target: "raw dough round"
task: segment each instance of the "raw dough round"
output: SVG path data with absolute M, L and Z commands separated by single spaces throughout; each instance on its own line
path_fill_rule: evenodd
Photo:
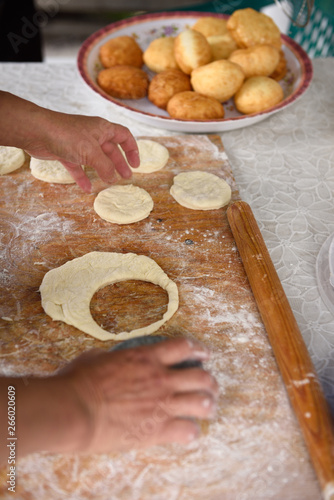
M 53 183 L 68 184 L 75 183 L 75 181 L 67 169 L 63 166 L 61 162 L 57 161 L 49 160 L 43 160 L 31 157 L 30 164 L 31 174 L 37 179 L 46 182 Z
M 94 210 L 101 218 L 109 222 L 120 224 L 127 224 L 139 221 L 147 217 L 153 209 L 153 200 L 147 191 L 132 184 L 125 185 L 114 185 L 100 192 L 95 199 L 94 204 Z
M 174 183 L 170 190 L 171 194 L 178 203 L 186 208 L 204 210 L 218 209 L 228 204 L 231 198 L 231 189 L 225 180 L 213 174 L 202 171 L 191 171 L 181 173 L 174 177 Z
M 138 168 L 129 168 L 135 173 L 150 173 L 161 169 L 167 164 L 169 157 L 169 152 L 167 148 L 157 142 L 150 140 L 139 139 L 137 142 L 138 148 L 139 150 L 140 164 Z
M 21 167 L 24 163 L 25 159 L 25 155 L 23 150 L 15 147 L 0 146 L 0 175 L 8 174 Z
M 100 340 L 123 340 L 142 335 L 148 335 L 159 329 L 165 322 L 171 318 L 178 308 L 178 290 L 176 285 L 159 266 L 155 261 L 146 256 L 129 253 L 124 254 L 109 252 L 92 252 L 68 262 L 61 266 L 46 273 L 41 284 L 40 289 L 43 310 L 53 319 L 63 321 Z M 117 334 L 109 332 L 101 328 L 94 320 L 90 312 L 90 302 L 95 292 L 99 289 L 110 284 L 128 280 L 140 280 L 150 282 L 158 285 L 167 291 L 169 300 L 168 307 L 161 320 L 155 322 L 148 326 Z

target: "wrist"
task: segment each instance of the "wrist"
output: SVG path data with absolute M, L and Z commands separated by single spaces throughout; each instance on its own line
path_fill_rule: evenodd
M 85 448 L 88 439 L 89 423 L 89 416 L 64 375 L 60 377 L 56 376 L 50 378 L 21 380 L 17 383 L 13 382 L 13 386 L 17 385 L 17 424 L 18 450 L 20 457 L 35 452 L 66 453 L 78 452 Z
M 0 92 L 0 110 L 1 114 L 5 119 L 0 122 L 0 144 L 6 146 L 14 146 L 26 150 L 37 143 L 39 144 L 47 138 L 49 126 L 48 125 L 51 120 L 51 115 L 52 111 L 48 110 L 8 92 Z

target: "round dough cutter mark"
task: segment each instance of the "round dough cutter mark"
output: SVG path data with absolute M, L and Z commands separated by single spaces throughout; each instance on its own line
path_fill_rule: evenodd
M 137 328 L 146 326 L 162 318 L 167 309 L 168 301 L 168 296 L 167 292 L 157 285 L 152 283 L 136 280 L 129 280 L 111 284 L 99 289 L 93 296 L 90 305 L 90 310 L 93 318 L 100 327 L 108 331 L 111 331 L 116 334 L 127 329 L 131 325 L 135 323 Z
M 148 335 L 155 332 L 167 321 L 171 318 L 178 308 L 179 303 L 177 286 L 167 275 L 155 261 L 146 256 L 129 253 L 124 254 L 109 252 L 92 252 L 70 261 L 59 267 L 50 271 L 44 276 L 40 289 L 43 310 L 53 319 L 62 321 L 77 328 L 86 333 L 102 341 L 113 340 L 124 340 L 142 335 Z M 129 280 L 136 280 L 147 281 L 158 285 L 168 293 L 168 303 L 167 310 L 161 319 L 147 326 L 116 334 L 102 329 L 94 320 L 90 311 L 90 302 L 96 291 L 110 284 Z

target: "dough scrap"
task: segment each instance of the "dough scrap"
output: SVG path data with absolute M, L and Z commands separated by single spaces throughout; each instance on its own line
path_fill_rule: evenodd
M 153 208 L 153 201 L 150 195 L 143 189 L 132 184 L 128 184 L 126 185 L 114 185 L 100 192 L 95 199 L 94 204 L 94 210 L 101 218 L 109 222 L 120 224 L 127 224 L 140 221 L 149 215 Z
M 167 164 L 169 157 L 169 152 L 167 148 L 156 141 L 140 139 L 136 141 L 139 151 L 140 162 L 139 167 L 133 168 L 129 165 L 133 173 L 149 173 L 157 171 L 163 168 Z M 120 148 L 124 156 L 125 157 L 123 150 Z
M 186 208 L 204 210 L 218 209 L 228 204 L 231 199 L 231 189 L 225 180 L 211 173 L 202 171 L 192 171 L 188 172 L 182 172 L 174 177 L 174 183 L 170 190 L 170 193 L 178 203 Z
M 124 254 L 111 252 L 92 252 L 66 263 L 58 268 L 48 271 L 44 277 L 40 287 L 42 306 L 45 312 L 54 320 L 60 320 L 102 341 L 113 340 L 123 340 L 143 335 L 149 335 L 157 330 L 172 317 L 178 308 L 179 303 L 177 286 L 167 275 L 155 261 L 146 256 L 129 253 Z M 147 326 L 118 334 L 111 333 L 101 328 L 94 320 L 90 312 L 90 303 L 93 296 L 96 291 L 110 284 L 128 280 L 139 280 L 154 283 L 167 291 L 169 300 L 167 310 L 161 319 Z
M 25 159 L 25 155 L 23 150 L 15 147 L 4 146 L 0 146 L 0 175 L 8 174 L 21 167 L 24 163 Z
M 31 157 L 30 163 L 30 167 L 31 173 L 36 179 L 46 182 L 53 183 L 68 184 L 75 183 L 75 181 L 71 175 L 61 162 L 53 160 L 44 160 Z

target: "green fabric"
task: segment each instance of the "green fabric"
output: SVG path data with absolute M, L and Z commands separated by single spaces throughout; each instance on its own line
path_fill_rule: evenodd
M 327 15 L 321 10 L 315 7 L 312 12 L 310 20 L 308 24 L 305 28 L 298 28 L 292 25 L 291 24 L 289 35 L 300 45 L 301 45 L 311 58 L 322 57 L 334 57 L 334 17 Z
M 310 21 L 305 28 L 300 28 L 296 27 L 291 23 L 289 32 L 287 34 L 297 42 L 308 54 L 311 58 L 320 57 L 334 57 L 334 0 L 316 0 L 311 16 Z M 179 10 L 222 13 L 230 15 L 234 10 L 250 7 L 259 10 L 264 7 L 273 3 L 273 1 L 263 0 L 255 0 L 251 2 L 246 2 L 243 0 L 231 0 L 229 3 L 221 0 L 215 0 Z

